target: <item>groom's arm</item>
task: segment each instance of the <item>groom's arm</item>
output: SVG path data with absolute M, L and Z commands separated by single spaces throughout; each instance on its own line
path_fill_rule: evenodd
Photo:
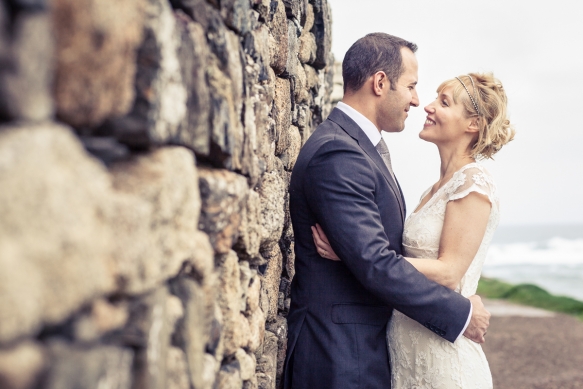
M 380 218 L 379 210 L 374 199 L 376 187 L 371 166 L 362 153 L 341 141 L 335 140 L 327 143 L 314 155 L 304 175 L 304 190 L 318 221 L 325 230 L 333 249 L 352 273 L 364 287 L 387 303 L 449 341 L 454 341 L 462 332 L 467 322 L 471 307 L 470 301 L 462 296 L 434 282 L 430 281 L 399 255 L 389 248 L 389 242 Z

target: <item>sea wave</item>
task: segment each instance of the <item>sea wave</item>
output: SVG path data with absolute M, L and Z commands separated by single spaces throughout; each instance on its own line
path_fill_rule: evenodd
M 558 237 L 536 242 L 491 244 L 483 270 L 483 276 L 499 279 L 513 284 L 530 283 L 538 285 L 555 294 L 569 296 L 583 301 L 583 239 L 567 239 Z
M 544 241 L 519 243 L 495 244 L 491 245 L 488 252 L 486 263 L 489 266 L 517 264 L 538 264 L 542 265 L 547 264 L 574 265 L 583 264 L 583 239 L 567 239 L 559 237 L 555 237 Z

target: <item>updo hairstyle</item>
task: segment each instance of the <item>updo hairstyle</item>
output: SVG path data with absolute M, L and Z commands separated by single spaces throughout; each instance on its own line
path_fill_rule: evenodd
M 477 142 L 472 146 L 471 157 L 478 159 L 493 159 L 493 155 L 514 138 L 515 131 L 507 116 L 507 97 L 500 81 L 494 77 L 492 73 L 470 73 L 459 77 L 467 88 L 467 92 L 459 80 L 455 78 L 443 82 L 438 88 L 437 93 L 451 86 L 454 102 L 462 101 L 466 118 L 473 117 L 478 117 L 477 123 L 479 128 Z M 479 110 L 479 116 L 472 101 L 468 95 L 468 91 L 472 95 Z M 474 89 L 473 84 L 477 89 L 477 94 Z

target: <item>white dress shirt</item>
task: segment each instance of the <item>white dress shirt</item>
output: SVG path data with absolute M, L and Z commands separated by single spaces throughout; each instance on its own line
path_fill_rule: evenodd
M 381 133 L 377 127 L 367 118 L 359 112 L 347 104 L 343 102 L 338 102 L 336 107 L 352 119 L 360 128 L 367 136 L 371 142 L 375 147 L 380 141 L 382 137 Z M 470 322 L 473 310 L 473 306 L 471 304 L 468 318 L 464 327 L 460 333 L 457 338 L 458 338 L 464 333 L 468 326 Z

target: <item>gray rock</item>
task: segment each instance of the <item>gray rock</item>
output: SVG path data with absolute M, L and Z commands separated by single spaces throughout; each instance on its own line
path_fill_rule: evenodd
M 255 356 L 251 354 L 247 354 L 244 350 L 240 348 L 235 352 L 235 357 L 238 362 L 240 367 L 240 371 L 241 379 L 245 381 L 251 380 L 255 373 L 256 365 L 256 361 Z
M 202 203 L 199 228 L 208 234 L 211 243 L 216 253 L 228 253 L 238 239 L 239 228 L 242 221 L 242 211 L 245 207 L 249 190 L 246 179 L 242 176 L 225 170 L 200 168 L 199 172 L 200 188 Z
M 263 354 L 257 361 L 257 373 L 258 387 L 262 389 L 276 389 L 277 362 L 278 340 L 276 335 L 269 331 L 265 331 L 265 336 Z
M 252 311 L 248 314 L 249 328 L 249 337 L 248 348 L 250 352 L 254 352 L 261 351 L 264 339 L 265 329 L 265 322 L 266 318 L 264 313 L 262 309 L 259 308 Z
M 221 6 L 221 14 L 225 21 L 226 25 L 233 29 L 236 32 L 243 35 L 250 31 L 250 22 L 249 18 L 250 8 L 250 4 L 249 0 L 222 0 L 220 4 Z
M 239 347 L 247 346 L 249 338 L 249 324 L 247 320 L 241 312 L 241 298 L 242 294 L 238 259 L 234 251 L 231 252 L 223 256 L 222 255 L 219 278 L 219 290 L 217 295 L 218 301 L 223 317 L 223 327 L 222 336 L 224 340 L 224 353 L 226 356 L 233 355 Z
M 96 127 L 108 119 L 126 114 L 130 109 L 135 96 L 134 89 L 137 49 L 142 40 L 144 17 L 142 1 L 92 0 L 56 0 L 51 3 L 55 30 L 57 62 L 55 85 L 55 96 L 58 117 L 63 121 L 77 128 L 86 127 Z
M 203 386 L 195 389 L 209 389 L 213 387 L 215 382 L 216 376 L 220 367 L 220 363 L 216 361 L 214 357 L 209 354 L 205 354 L 204 358 L 203 373 Z
M 291 124 L 291 109 L 292 105 L 291 98 L 290 83 L 288 79 L 277 78 L 275 82 L 275 97 L 272 115 L 275 119 L 276 141 L 275 155 L 281 154 L 288 145 L 287 141 L 288 139 L 281 134 L 288 129 Z
M 179 50 L 181 43 L 181 35 L 173 12 L 166 0 L 145 0 L 145 23 L 144 40 L 138 51 L 137 61 L 138 65 L 135 87 L 136 94 L 134 104 L 129 113 L 125 116 L 109 121 L 105 126 L 104 131 L 112 132 L 121 141 L 133 147 L 147 147 L 153 144 L 159 145 L 169 143 L 176 139 L 180 129 L 186 122 L 188 94 L 183 80 L 179 54 Z
M 121 328 L 126 324 L 129 314 L 127 304 L 122 301 L 114 304 L 104 299 L 98 299 L 91 302 L 91 307 L 80 315 L 73 323 L 73 328 L 74 338 L 81 342 L 94 342 L 107 333 Z
M 285 193 L 287 189 L 287 184 L 280 175 L 275 171 L 263 174 L 261 184 L 258 191 L 261 201 L 261 222 L 262 232 L 261 249 L 270 248 L 278 242 L 282 234 L 284 218 L 284 209 Z
M 282 74 L 283 77 L 293 78 L 297 77 L 297 70 L 301 65 L 298 58 L 298 54 L 300 47 L 299 37 L 300 33 L 297 24 L 290 20 L 287 20 L 288 30 L 288 54 L 286 62 L 285 70 Z
M 239 366 L 238 362 L 236 360 L 232 362 L 223 365 L 219 371 L 217 377 L 214 388 L 217 389 L 239 389 L 243 386 L 243 382 L 240 375 Z
M 273 38 L 269 43 L 270 47 L 271 67 L 275 72 L 276 75 L 284 73 L 288 58 L 288 36 L 289 36 L 285 7 L 281 0 L 273 0 L 270 7 L 270 11 L 273 12 L 270 22 L 268 23 L 271 35 Z
M 167 360 L 167 370 L 166 379 L 167 379 L 165 388 L 170 389 L 190 389 L 188 374 L 188 367 L 186 361 L 186 357 L 183 351 L 176 347 L 171 347 L 168 349 Z
M 286 148 L 282 147 L 281 153 L 278 154 L 278 156 L 282 162 L 285 170 L 290 171 L 292 170 L 294 166 L 300 151 L 302 145 L 302 141 L 300 132 L 298 128 L 292 125 L 288 129 L 283 131 L 280 135 L 278 144 L 284 144 Z
M 296 23 L 305 23 L 305 17 L 306 7 L 308 4 L 308 0 L 283 0 L 284 6 L 285 4 L 286 14 L 289 19 L 294 19 Z
M 253 277 L 258 272 L 254 269 L 250 269 L 249 262 L 245 261 L 239 261 L 240 278 L 241 288 L 240 311 L 244 313 L 247 309 L 247 296 L 249 289 L 250 284 Z
M 266 310 L 267 322 L 274 321 L 277 315 L 279 294 L 279 290 L 282 267 L 282 260 L 283 260 L 281 251 L 278 245 L 274 245 L 272 249 L 262 254 L 267 261 L 267 265 L 262 282 L 262 287 L 267 297 L 269 304 L 268 312 Z
M 44 350 L 36 343 L 30 341 L 26 341 L 8 348 L 0 348 L 0 387 L 7 389 L 24 389 L 34 387 L 38 380 L 39 376 L 47 362 Z
M 114 290 L 111 257 L 112 237 L 107 216 L 110 211 L 111 184 L 104 167 L 87 155 L 79 141 L 67 127 L 51 124 L 0 127 L 0 229 L 0 319 L 0 342 L 6 342 L 17 337 L 37 332 L 43 323 L 58 324 L 88 301 Z
M 182 147 L 167 147 L 145 154 L 139 154 L 129 160 L 112 165 L 111 172 L 115 189 L 122 194 L 131 195 L 136 204 L 145 204 L 145 221 L 143 216 L 134 218 L 126 217 L 114 226 L 116 231 L 116 259 L 118 267 L 118 278 L 122 280 L 123 290 L 132 293 L 139 293 L 152 288 L 166 279 L 178 273 L 184 262 L 194 257 L 196 252 L 202 249 L 204 255 L 204 236 L 197 235 L 197 224 L 201 202 L 198 187 L 197 173 L 192 152 Z M 118 215 L 124 215 L 121 209 Z M 132 220 L 141 221 L 133 224 Z
M 316 59 L 314 60 L 313 65 L 317 69 L 322 69 L 330 64 L 329 59 L 331 51 L 331 40 L 332 36 L 331 32 L 332 26 L 331 11 L 327 0 L 314 0 L 312 1 L 314 12 L 314 24 L 312 31 L 316 39 L 317 45 Z
M 180 11 L 175 14 L 181 34 L 181 42 L 178 55 L 181 63 L 182 76 L 188 96 L 186 120 L 180 125 L 174 142 L 184 145 L 193 149 L 199 157 L 208 157 L 210 150 L 210 129 L 209 122 L 210 100 L 209 90 L 206 79 L 206 65 L 210 59 L 210 54 L 204 31 L 200 24 L 192 21 L 189 17 Z
M 133 358 L 133 353 L 131 349 L 122 348 L 111 346 L 98 346 L 90 348 L 82 348 L 55 340 L 48 343 L 51 365 L 44 382 L 43 388 L 50 389 L 75 389 L 79 388 L 96 389 L 104 388 L 127 389 L 132 388 L 132 377 L 131 373 Z
M 257 256 L 259 258 L 259 252 L 262 235 L 261 222 L 261 200 L 259 194 L 255 191 L 249 190 L 247 199 L 245 204 L 241 211 L 241 222 L 239 228 L 238 239 L 234 248 L 240 257 L 256 263 Z
M 179 347 L 185 352 L 190 381 L 195 388 L 204 387 L 203 382 L 203 371 L 205 350 L 205 346 L 209 339 L 210 328 L 213 315 L 209 313 L 210 308 L 204 291 L 197 282 L 187 277 L 179 277 L 171 282 L 171 291 L 181 299 L 184 306 L 184 318 L 178 321 L 176 332 L 173 338 L 173 343 Z
M 287 322 L 285 318 L 278 315 L 274 322 L 268 324 L 267 327 L 268 331 L 274 333 L 278 340 L 277 343 L 277 359 L 276 382 L 276 387 L 281 387 L 281 378 L 283 371 L 287 348 L 287 341 L 288 331 Z
M 0 68 L 0 116 L 6 119 L 38 121 L 51 118 L 54 113 L 54 106 L 52 98 L 52 89 L 54 65 L 54 41 L 51 32 L 52 25 L 49 12 L 19 12 L 14 14 L 10 31 L 8 27 L 8 21 L 1 23 L 4 36 L 0 37 L 0 59 L 4 63 Z
M 299 40 L 299 49 L 298 58 L 302 64 L 312 64 L 316 60 L 317 46 L 316 39 L 313 33 L 309 32 L 302 34 Z
M 126 344 L 132 345 L 136 351 L 133 370 L 134 388 L 152 389 L 165 388 L 167 380 L 166 374 L 167 370 L 167 355 L 170 344 L 170 338 L 173 331 L 172 327 L 168 326 L 167 313 L 167 302 L 169 295 L 166 287 L 162 287 L 132 302 L 130 306 L 130 318 L 127 325 L 124 329 L 122 337 Z

